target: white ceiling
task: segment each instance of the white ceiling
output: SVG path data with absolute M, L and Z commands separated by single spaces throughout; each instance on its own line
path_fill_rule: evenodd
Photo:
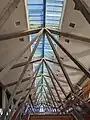
M 74 10 L 75 5 L 73 1 L 74 0 L 66 0 L 64 11 L 64 14 L 62 20 L 62 25 L 60 26 L 61 28 L 61 32 L 69 33 L 84 37 L 86 37 L 90 38 L 90 26 L 89 24 L 84 17 L 80 11 Z M 60 37 L 60 43 L 75 57 L 88 69 L 90 68 L 90 43 L 84 42 L 74 39 L 67 38 L 63 37 Z M 81 79 L 84 74 L 84 73 L 81 72 L 77 70 L 69 69 L 66 68 L 66 70 L 69 74 L 69 76 L 73 84 L 75 84 Z M 57 50 L 60 56 L 64 58 L 63 60 L 64 64 L 71 65 L 69 66 L 78 67 L 61 51 L 63 50 L 60 50 L 57 46 Z M 70 23 L 74 23 L 75 25 L 75 27 L 73 28 L 69 26 Z M 88 5 L 89 6 L 90 6 L 90 2 L 89 0 L 85 0 L 85 1 Z M 69 41 L 69 43 L 65 42 L 65 39 L 68 39 Z
M 17 7 L 9 18 L 0 31 L 0 34 L 4 34 L 16 32 L 26 30 L 29 28 L 28 25 L 28 21 L 27 17 L 28 19 L 26 4 L 27 6 L 27 1 L 25 0 L 21 0 Z M 6 66 L 11 60 L 15 58 L 16 54 L 17 56 L 19 52 L 25 48 L 25 46 L 29 43 L 29 39 L 28 36 L 23 37 L 24 39 L 24 41 L 20 41 L 19 38 L 15 38 L 4 41 L 1 41 L 0 44 L 0 68 L 2 68 Z M 20 74 L 23 69 L 23 67 L 19 67 L 21 68 L 16 68 L 11 70 L 4 76 L 2 80 L 1 80 L 4 85 L 6 85 L 10 83 L 12 83 L 16 81 L 18 81 Z M 21 58 L 17 61 L 15 62 L 18 63 L 19 63 L 27 61 L 30 54 L 30 48 L 28 51 L 23 54 Z M 4 7 L 8 4 L 9 0 L 3 0 L 0 4 L 0 11 L 2 11 Z M 32 71 L 32 65 L 29 65 L 28 70 L 24 76 L 24 78 L 30 77 L 30 71 Z M 27 82 L 23 82 L 20 86 L 18 90 L 18 91 L 22 90 L 25 86 Z M 11 94 L 13 92 L 15 85 L 7 88 Z M 15 22 L 20 22 L 20 25 L 18 26 L 16 26 Z

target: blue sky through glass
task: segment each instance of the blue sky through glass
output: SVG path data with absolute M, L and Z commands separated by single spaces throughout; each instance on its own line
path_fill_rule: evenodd
M 42 27 L 46 26 L 45 27 L 58 29 L 59 27 L 61 17 L 62 13 L 64 0 L 28 0 L 28 13 L 30 28 L 38 28 Z M 54 55 L 49 43 L 46 36 L 44 35 L 43 35 L 38 47 L 36 51 L 34 56 L 35 58 L 46 57 L 52 59 L 54 58 Z M 40 72 L 41 74 L 46 73 L 46 69 L 44 65 L 42 65 L 40 69 Z M 36 36 L 34 33 L 32 36 L 31 34 L 31 39 L 32 39 Z M 36 63 L 32 66 L 34 66 L 34 70 L 35 69 L 37 65 Z M 37 83 L 38 81 L 39 80 L 41 79 L 39 78 L 37 78 Z M 33 48 L 35 44 L 31 47 Z

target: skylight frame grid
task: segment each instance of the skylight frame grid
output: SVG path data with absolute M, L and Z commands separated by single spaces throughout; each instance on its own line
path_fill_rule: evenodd
M 29 18 L 30 28 L 48 27 L 58 29 L 59 27 L 60 20 L 62 12 L 63 2 L 65 0 L 46 0 L 46 4 L 44 0 L 28 0 L 29 2 L 28 1 L 29 10 L 28 14 Z M 52 59 L 54 58 L 54 54 L 52 49 L 48 41 L 46 36 L 43 36 L 43 37 L 40 42 L 34 55 L 34 58 L 48 57 L 48 58 Z M 39 74 L 43 74 L 42 73 L 48 74 L 47 69 L 46 70 L 44 63 L 43 66 L 40 67 Z M 36 68 L 38 64 L 34 63 L 33 66 L 34 70 Z M 35 37 L 36 36 L 32 36 L 31 34 L 31 38 Z M 35 42 L 32 47 L 33 48 L 35 44 Z M 37 78 L 37 82 L 39 79 L 40 78 Z M 30 7 L 31 5 L 31 9 Z

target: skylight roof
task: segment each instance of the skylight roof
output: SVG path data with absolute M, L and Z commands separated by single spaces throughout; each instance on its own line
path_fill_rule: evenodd
M 63 6 L 64 0 L 28 0 L 28 13 L 30 28 L 38 28 L 45 27 L 59 29 L 59 26 L 61 18 Z M 48 41 L 46 36 L 45 35 L 44 33 L 43 35 L 40 42 L 38 47 L 34 55 L 34 58 L 41 58 L 39 57 L 43 58 L 44 57 L 52 59 L 54 58 L 54 55 L 51 47 Z M 40 69 L 40 72 L 38 73 L 45 74 L 47 73 L 47 71 L 45 67 L 43 63 Z M 34 70 L 38 64 L 36 63 L 34 63 L 33 65 L 34 67 L 33 66 Z M 29 38 L 33 39 L 36 35 L 34 34 Z M 40 78 L 37 78 L 36 81 L 38 81 L 35 83 L 38 83 L 39 79 L 40 81 Z M 34 47 L 35 44 L 34 43 L 32 47 Z
M 40 27 L 44 26 L 45 23 L 45 26 L 57 28 L 59 27 L 60 20 L 62 12 L 63 5 L 63 1 L 65 0 L 28 0 L 28 12 L 30 27 L 33 28 Z

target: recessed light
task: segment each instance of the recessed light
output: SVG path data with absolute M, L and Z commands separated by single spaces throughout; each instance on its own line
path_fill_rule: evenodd
M 20 38 L 18 39 L 22 42 L 24 42 L 24 38 Z
M 18 22 L 15 22 L 15 24 L 17 27 L 20 26 L 20 21 L 16 21 Z
M 65 39 L 65 42 L 69 43 L 70 42 L 69 39 Z
M 59 70 L 56 71 L 61 72 Z
M 65 59 L 63 57 L 59 57 L 63 60 Z
M 26 57 L 28 56 L 24 57 L 26 59 L 29 57 Z
M 74 10 L 79 10 L 79 7 L 75 4 Z
M 54 74 L 57 76 L 58 76 L 58 74 Z
M 70 23 L 69 26 L 70 27 L 74 28 L 75 27 L 75 23 Z

